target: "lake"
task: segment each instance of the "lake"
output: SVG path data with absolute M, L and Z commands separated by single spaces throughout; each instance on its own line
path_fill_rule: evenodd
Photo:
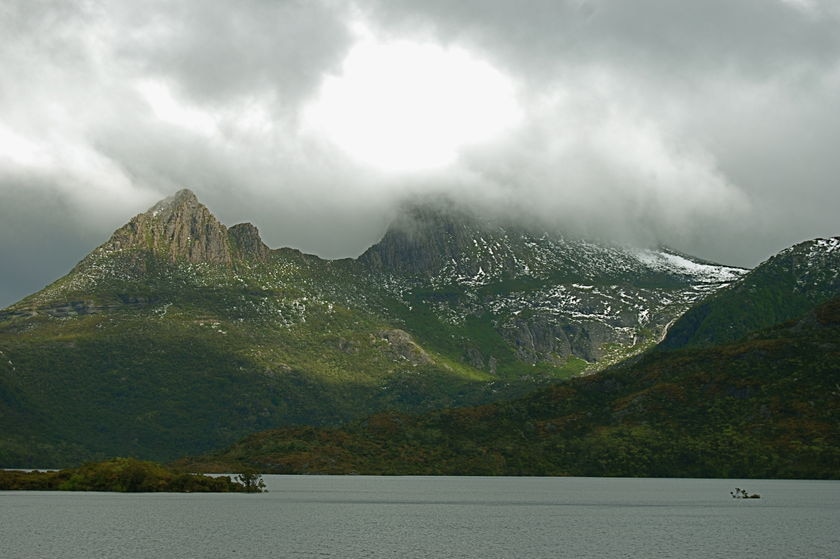
M 682 558 L 734 557 L 745 558 L 836 558 L 840 547 L 840 481 L 569 478 L 300 476 L 264 476 L 269 494 L 131 494 L 43 492 L 0 492 L 0 554 L 4 559 L 197 558 L 482 558 Z M 762 499 L 732 499 L 730 493 L 736 486 L 761 495 Z

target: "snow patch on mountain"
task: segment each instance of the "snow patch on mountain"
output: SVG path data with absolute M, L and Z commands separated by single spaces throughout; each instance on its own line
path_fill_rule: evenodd
M 748 272 L 746 269 L 702 263 L 687 258 L 678 254 L 657 250 L 643 250 L 636 253 L 638 260 L 645 265 L 654 270 L 688 276 L 694 281 L 719 284 L 724 283 L 729 283 L 736 280 Z
M 816 239 L 813 243 L 808 256 L 809 260 L 813 260 L 816 256 L 830 254 L 836 251 L 840 251 L 840 237 L 833 237 L 835 238 L 821 239 Z

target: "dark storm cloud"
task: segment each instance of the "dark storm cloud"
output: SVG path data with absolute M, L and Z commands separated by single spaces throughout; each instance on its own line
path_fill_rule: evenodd
M 190 187 L 226 223 L 254 221 L 270 246 L 293 246 L 329 257 L 354 256 L 375 240 L 402 198 L 419 193 L 441 193 L 495 212 L 591 235 L 644 243 L 662 242 L 711 258 L 748 266 L 801 239 L 838 234 L 840 159 L 833 153 L 840 140 L 840 6 L 829 0 L 711 0 L 700 2 L 598 0 L 464 1 L 423 0 L 217 1 L 83 2 L 5 1 L 0 8 L 0 256 L 6 264 L 0 282 L 0 307 L 59 277 L 123 222 L 179 188 Z M 521 106 L 522 121 L 506 136 L 464 149 L 450 167 L 405 175 L 384 174 L 353 161 L 325 139 L 302 131 L 302 112 L 317 95 L 326 77 L 340 75 L 345 57 L 359 35 L 359 23 L 381 41 L 401 39 L 464 49 L 510 78 Z
M 74 205 L 65 197 L 47 189 L 33 189 L 31 184 L 25 184 L 18 188 L 4 187 L 0 209 L 0 258 L 2 273 L 0 280 L 0 305 L 4 306 L 46 286 L 77 263 L 80 257 L 105 240 L 101 232 L 78 221 Z
M 781 0 L 709 0 L 702 2 L 676 2 L 665 0 L 535 0 L 524 2 L 469 0 L 459 2 L 398 0 L 363 3 L 390 29 L 404 33 L 419 29 L 437 34 L 441 39 L 451 41 L 472 40 L 527 71 L 558 69 L 570 61 L 593 63 L 631 63 L 655 68 L 671 68 L 689 74 L 698 71 L 719 71 L 724 66 L 734 66 L 741 72 L 767 74 L 788 63 L 834 64 L 840 40 L 836 30 L 840 10 L 830 2 L 785 2 Z

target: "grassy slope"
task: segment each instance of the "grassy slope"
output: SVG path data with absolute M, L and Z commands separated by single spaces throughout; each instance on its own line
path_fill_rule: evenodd
M 191 462 L 192 466 L 210 469 L 249 465 L 266 472 L 329 473 L 563 475 L 840 478 L 840 400 L 837 393 L 840 370 L 840 299 L 831 300 L 800 320 L 757 333 L 742 341 L 713 347 L 652 354 L 632 366 L 554 386 L 514 402 L 436 412 L 419 416 L 394 413 L 376 415 L 343 429 L 293 428 L 254 434 L 226 450 Z
M 518 359 L 511 344 L 492 326 L 490 313 L 450 324 L 435 315 L 430 306 L 437 297 L 467 298 L 462 288 L 413 293 L 408 302 L 396 300 L 369 282 L 359 280 L 354 262 L 327 262 L 287 248 L 272 252 L 267 262 L 236 260 L 230 268 L 172 262 L 163 254 L 130 248 L 120 251 L 95 251 L 69 275 L 14 307 L 0 321 L 0 466 L 63 466 L 118 454 L 163 460 L 227 445 L 254 431 L 290 424 L 340 425 L 385 409 L 414 412 L 509 399 L 525 393 L 537 384 L 574 375 L 586 364 L 573 358 L 564 364 L 537 363 L 533 368 Z M 513 280 L 485 287 L 477 296 L 490 298 L 500 290 L 540 288 L 546 284 Z M 494 374 L 488 366 L 471 366 L 471 350 L 495 360 Z M 34 309 L 40 314 L 34 318 L 25 316 Z M 406 340 L 397 328 L 412 333 Z M 649 278 L 657 286 L 663 278 Z
M 686 347 L 697 347 L 735 341 L 753 331 L 796 318 L 815 306 L 837 295 L 840 291 L 840 276 L 837 272 L 840 261 L 840 252 L 829 250 L 814 250 L 820 240 L 802 243 L 778 254 L 752 271 L 739 282 L 712 295 L 692 308 L 677 320 L 661 345 L 661 349 L 676 349 Z
M 12 312 L 40 309 L 37 318 L 8 315 L 0 330 L 0 405 L 0 463 L 4 466 L 64 466 L 114 455 L 128 455 L 164 460 L 229 444 L 251 432 L 287 424 L 340 424 L 386 408 L 418 411 L 501 399 L 491 376 L 462 362 L 459 356 L 419 346 L 409 339 L 401 344 L 389 341 L 385 335 L 395 327 L 372 310 L 383 302 L 364 299 L 342 265 L 280 252 L 269 266 L 224 274 L 186 270 L 150 260 L 148 273 L 139 281 L 112 278 L 73 292 L 74 275 L 63 279 L 47 289 L 73 303 L 53 317 L 43 310 L 53 302 L 43 293 L 12 307 Z M 521 394 L 534 385 L 529 382 L 504 384 L 510 394 Z

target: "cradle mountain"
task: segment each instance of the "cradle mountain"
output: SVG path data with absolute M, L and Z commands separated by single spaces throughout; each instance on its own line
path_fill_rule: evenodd
M 744 283 L 758 272 L 708 263 L 664 248 L 642 249 L 604 244 L 490 219 L 442 200 L 408 203 L 379 242 L 355 259 L 327 260 L 289 248 L 269 249 L 253 224 L 222 225 L 190 190 L 182 190 L 129 221 L 62 278 L 0 313 L 0 466 L 63 466 L 118 455 L 163 461 L 226 446 L 255 431 L 293 425 L 338 426 L 381 411 L 418 412 L 509 400 L 573 376 L 595 372 L 652 348 L 662 337 L 672 348 L 710 339 L 722 316 L 703 308 L 704 301 L 728 297 L 748 315 L 748 295 L 770 282 L 789 283 L 813 305 L 837 291 L 837 239 L 809 244 L 807 259 L 784 252 L 776 258 L 814 264 L 805 274 L 772 273 L 757 286 Z M 808 307 L 803 303 L 764 313 L 761 324 Z M 787 287 L 777 287 L 766 298 L 780 297 Z M 748 330 L 755 324 L 745 319 L 740 326 Z

